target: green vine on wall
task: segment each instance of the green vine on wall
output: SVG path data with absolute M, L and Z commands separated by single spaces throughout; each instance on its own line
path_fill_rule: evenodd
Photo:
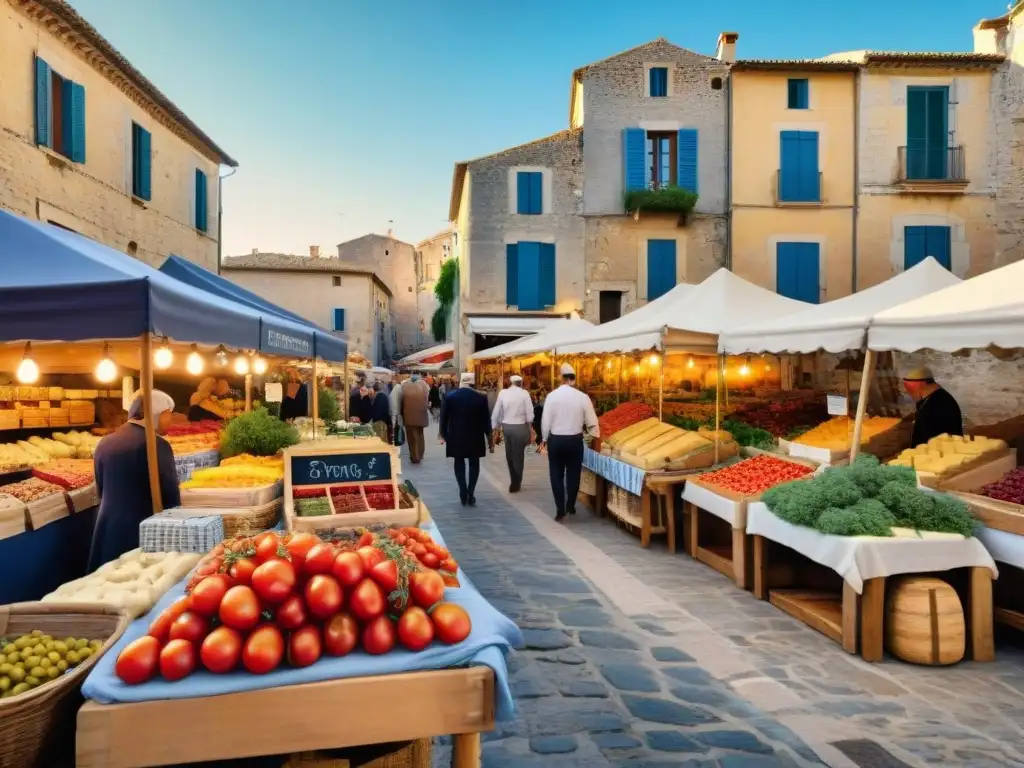
M 431 331 L 435 341 L 442 342 L 447 339 L 448 319 L 454 306 L 458 290 L 458 263 L 456 259 L 450 258 L 443 262 L 434 290 L 438 305 L 431 320 Z

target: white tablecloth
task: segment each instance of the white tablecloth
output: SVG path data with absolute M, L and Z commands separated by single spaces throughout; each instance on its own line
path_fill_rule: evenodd
M 962 567 L 988 567 L 996 578 L 998 573 L 994 560 L 980 540 L 953 534 L 911 531 L 904 529 L 894 529 L 895 537 L 855 537 L 828 535 L 806 527 L 793 525 L 774 515 L 762 501 L 748 504 L 746 533 L 759 536 L 781 544 L 838 573 L 858 594 L 862 593 L 864 581 L 873 578 L 941 571 Z
M 977 535 L 995 561 L 1024 569 L 1024 536 L 981 526 L 977 531 Z
M 746 524 L 745 513 L 746 503 L 738 503 L 731 499 L 721 496 L 702 486 L 687 482 L 684 488 L 682 499 L 730 523 L 733 528 L 743 530 Z

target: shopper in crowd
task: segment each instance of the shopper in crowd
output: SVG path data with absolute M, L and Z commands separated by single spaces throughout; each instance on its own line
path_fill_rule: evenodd
M 441 405 L 441 399 L 442 397 L 439 383 L 435 381 L 430 381 L 429 386 L 428 405 L 431 417 L 436 419 Z
M 489 413 L 492 413 L 496 404 L 498 392 L 495 383 L 489 379 L 485 386 L 485 391 Z
M 920 367 L 909 372 L 903 379 L 904 386 L 907 392 L 915 402 L 916 409 L 911 444 L 912 448 L 926 443 L 932 438 L 943 434 L 956 435 L 963 435 L 963 422 L 961 410 L 955 398 L 946 390 L 936 383 L 932 371 L 926 367 Z
M 576 376 L 574 369 L 568 364 L 563 364 L 561 370 L 562 384 L 546 397 L 542 417 L 542 438 L 548 449 L 550 481 L 555 500 L 556 521 L 562 522 L 567 514 L 574 515 L 576 498 L 578 494 L 584 453 L 584 431 L 594 437 L 599 437 L 598 419 L 589 396 L 575 388 Z
M 378 380 L 374 385 L 370 417 L 374 430 L 379 438 L 387 443 L 391 443 L 390 426 L 390 405 L 385 384 Z
M 514 374 L 510 379 L 510 386 L 499 393 L 491 416 L 492 436 L 500 425 L 505 448 L 505 454 L 510 476 L 509 493 L 517 493 L 520 489 L 523 477 L 525 449 L 530 442 L 530 424 L 534 415 L 533 403 L 529 394 L 523 387 L 523 378 Z
M 538 450 L 543 441 L 541 428 L 544 404 L 546 393 L 545 389 L 542 387 L 537 390 L 533 411 L 533 437 L 534 441 L 538 446 Z
M 361 424 L 372 424 L 373 404 L 374 395 L 372 391 L 365 383 L 350 396 L 349 405 L 349 420 L 356 421 Z
M 144 404 L 141 392 L 136 393 L 129 411 L 127 423 L 101 441 L 97 447 L 94 458 L 94 473 L 100 504 L 91 545 L 88 568 L 90 572 L 140 546 L 139 527 L 141 522 L 153 513 L 145 433 L 145 407 L 150 409 L 157 433 L 157 460 L 160 492 L 163 508 L 180 507 L 181 499 L 173 452 L 169 443 L 160 436 L 171 426 L 174 400 L 161 390 L 154 390 L 148 403 Z
M 471 373 L 462 373 L 460 380 L 460 387 L 446 396 L 442 404 L 439 421 L 439 438 L 446 446 L 446 456 L 454 459 L 454 466 L 461 504 L 472 506 L 476 505 L 475 490 L 480 470 L 480 460 L 488 450 L 493 454 L 492 431 L 485 395 L 474 390 L 475 376 Z
M 283 387 L 282 400 L 280 407 L 280 419 L 289 420 L 296 418 L 309 416 L 309 407 L 308 386 L 301 380 L 298 370 L 294 368 L 289 368 L 286 373 L 287 379 Z
M 429 424 L 428 402 L 429 389 L 418 373 L 414 373 L 400 387 L 396 387 L 397 393 L 395 411 L 402 426 L 404 427 L 409 448 L 410 461 L 414 464 L 419 464 L 422 460 L 425 451 L 424 430 Z

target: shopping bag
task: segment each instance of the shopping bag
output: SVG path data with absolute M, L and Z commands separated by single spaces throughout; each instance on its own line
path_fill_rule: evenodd
M 405 444 L 405 431 L 402 425 L 398 424 L 395 428 L 394 435 L 394 445 L 399 447 Z

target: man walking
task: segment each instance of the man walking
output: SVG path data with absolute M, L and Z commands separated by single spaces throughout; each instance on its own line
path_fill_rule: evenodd
M 439 437 L 446 446 L 446 456 L 454 459 L 455 473 L 462 505 L 476 506 L 475 490 L 480 470 L 480 460 L 488 450 L 493 453 L 491 422 L 488 415 L 486 396 L 474 390 L 475 375 L 471 373 L 463 373 L 460 380 L 460 387 L 447 395 L 442 403 L 439 421 Z
M 517 374 L 510 377 L 511 386 L 501 391 L 498 396 L 491 417 L 491 425 L 494 430 L 501 426 L 505 448 L 505 454 L 510 476 L 509 493 L 515 493 L 520 490 L 523 476 L 525 448 L 530 442 L 530 423 L 533 417 L 533 404 L 530 395 L 523 387 L 523 378 Z
M 584 441 L 583 437 L 584 431 L 595 437 L 599 436 L 598 418 L 589 397 L 575 388 L 576 378 L 574 369 L 567 363 L 561 367 L 562 385 L 546 396 L 542 416 L 542 437 L 548 448 L 550 481 L 555 500 L 556 521 L 563 522 L 566 514 L 574 515 L 582 468 Z
M 409 450 L 410 459 L 413 464 L 419 464 L 423 457 L 425 448 L 424 437 L 424 428 L 429 424 L 428 403 L 429 389 L 418 373 L 413 373 L 409 380 L 403 382 L 400 387 L 396 387 L 397 395 L 393 394 L 396 413 L 405 429 Z

